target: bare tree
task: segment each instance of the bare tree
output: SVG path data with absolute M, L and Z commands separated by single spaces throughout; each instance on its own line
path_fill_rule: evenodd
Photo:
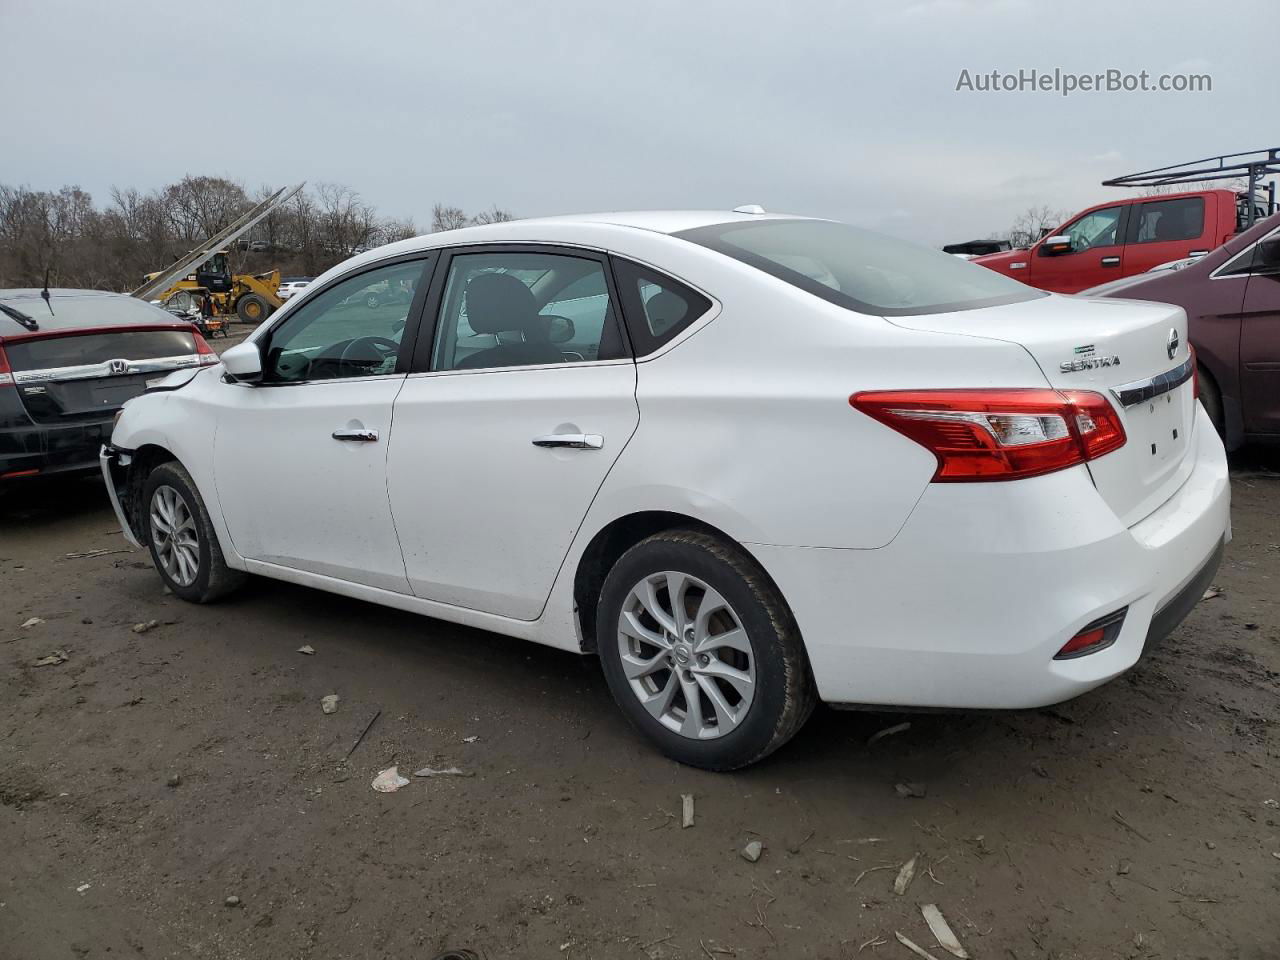
M 464 211 L 457 207 L 438 203 L 433 206 L 432 217 L 432 227 L 431 232 L 440 232 L 460 228 L 468 225 L 469 221 Z
M 112 188 L 108 204 L 99 210 L 88 193 L 72 185 L 53 192 L 0 184 L 0 287 L 39 286 L 47 268 L 57 285 L 126 290 L 136 287 L 146 273 L 158 271 L 223 228 L 272 191 L 264 187 L 251 198 L 240 184 L 216 177 L 190 176 L 147 194 L 132 188 Z M 416 235 L 412 220 L 382 217 L 350 187 L 323 183 L 312 190 L 300 192 L 284 207 L 276 209 L 255 228 L 254 238 L 266 240 L 265 251 L 248 242 L 232 253 L 232 271 L 262 273 L 278 268 L 285 275 L 315 275 L 362 250 Z
M 511 221 L 517 218 L 509 211 L 499 207 L 495 204 L 491 209 L 480 212 L 470 219 L 471 224 L 480 225 Z
M 1010 229 L 1010 241 L 1016 247 L 1030 246 L 1051 230 L 1062 224 L 1070 211 L 1052 208 L 1044 204 L 1030 207 L 1015 219 Z

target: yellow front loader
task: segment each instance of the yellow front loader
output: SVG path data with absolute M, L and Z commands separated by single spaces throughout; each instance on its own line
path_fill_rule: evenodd
M 246 323 L 259 323 L 283 304 L 277 293 L 281 278 L 279 269 L 260 274 L 230 274 L 228 266 L 228 250 L 220 250 L 191 273 L 171 280 L 167 288 L 155 292 L 148 298 L 163 302 L 176 292 L 184 290 L 209 294 L 215 315 L 226 317 L 234 316 Z M 151 273 L 144 278 L 144 287 L 152 284 L 161 273 Z
M 300 183 L 294 186 L 280 189 L 200 246 L 190 251 L 165 270 L 148 274 L 141 285 L 130 294 L 135 297 L 163 302 L 176 292 L 186 290 L 207 293 L 213 302 L 215 314 L 227 317 L 234 315 L 244 322 L 258 323 L 283 304 L 277 293 L 281 279 L 279 270 L 261 274 L 230 274 L 228 262 L 229 246 L 275 209 L 285 203 L 301 190 L 305 184 Z

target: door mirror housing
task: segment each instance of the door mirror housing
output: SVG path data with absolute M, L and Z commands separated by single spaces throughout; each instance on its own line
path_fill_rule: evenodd
M 1059 235 L 1050 236 L 1044 239 L 1041 245 L 1041 249 L 1042 255 L 1051 256 L 1056 256 L 1072 252 L 1073 248 L 1073 243 L 1072 238 L 1068 235 L 1063 234 Z
M 262 378 L 262 356 L 258 345 L 253 342 L 245 342 L 236 345 L 223 352 L 220 358 L 226 371 L 227 376 L 237 382 L 254 383 Z

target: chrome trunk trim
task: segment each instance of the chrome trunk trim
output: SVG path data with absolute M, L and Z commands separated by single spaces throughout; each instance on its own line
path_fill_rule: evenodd
M 1134 381 L 1112 387 L 1110 392 L 1123 407 L 1129 407 L 1148 401 L 1173 390 L 1192 378 L 1194 371 L 1194 359 L 1189 359 L 1180 365 L 1166 372 L 1147 379 Z

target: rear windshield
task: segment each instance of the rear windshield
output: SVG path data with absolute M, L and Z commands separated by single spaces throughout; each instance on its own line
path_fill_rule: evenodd
M 723 253 L 828 301 L 859 312 L 885 316 L 900 316 L 971 309 L 1036 299 L 1045 294 L 1001 274 L 941 252 L 829 220 L 772 220 L 725 223 L 679 232 L 677 236 Z
M 4 347 L 11 365 L 16 372 L 102 363 L 115 359 L 138 360 L 192 355 L 195 351 L 193 332 L 181 330 L 157 330 L 153 331 L 126 331 L 55 337 L 44 339 L 9 341 Z

